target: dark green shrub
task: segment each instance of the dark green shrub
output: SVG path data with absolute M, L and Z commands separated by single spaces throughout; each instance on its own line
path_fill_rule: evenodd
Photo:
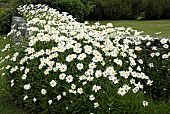
M 94 12 L 91 14 L 91 18 L 94 19 L 99 19 L 97 20 L 106 19 L 120 19 L 120 16 L 121 18 L 123 12 L 122 12 L 124 5 L 123 3 L 122 5 L 122 0 L 110 0 L 112 1 L 108 0 L 104 0 L 106 1 L 100 0 L 94 0 L 93 3 L 97 6 L 94 8 Z
M 140 17 L 141 19 L 141 14 L 143 15 L 142 18 L 149 19 L 157 19 L 166 18 L 170 18 L 170 1 L 168 0 L 131 0 L 90 0 L 96 7 L 95 6 L 94 10 L 87 19 L 98 20 L 103 20 L 120 19 L 136 19 Z
M 87 20 L 100 20 L 107 19 L 107 17 L 105 13 L 104 12 L 104 7 L 102 3 L 102 0 L 91 0 L 92 3 L 96 5 L 95 6 L 93 10 L 93 12 L 91 12 L 89 16 L 86 17 Z
M 5 34 L 9 32 L 11 27 L 11 23 L 12 17 L 11 9 L 7 8 L 1 8 L 0 11 L 0 34 Z
M 84 20 L 84 16 L 86 16 L 92 11 L 93 7 L 93 5 L 89 4 L 91 3 L 84 0 L 82 3 L 82 0 L 60 0 L 59 3 L 59 7 L 61 10 L 62 11 L 68 12 L 68 13 L 73 15 L 73 17 L 74 17 L 80 21 L 83 21 Z
M 145 18 L 148 19 L 160 19 L 163 13 L 164 9 L 162 8 L 164 8 L 164 4 L 162 0 L 150 0 L 149 2 L 148 0 L 148 5 L 145 10 Z
M 103 20 L 104 19 L 136 19 L 145 8 L 146 4 L 146 1 L 144 0 L 138 0 L 140 1 L 132 0 L 103 0 L 105 1 L 101 0 L 91 0 L 93 4 L 95 4 L 94 10 L 90 15 L 88 18 L 91 19 Z
M 163 18 L 165 18 L 170 19 L 170 0 L 165 0 L 165 4 L 164 9 L 165 9 L 163 15 L 162 19 Z
M 166 19 L 170 18 L 170 1 L 168 0 L 152 0 L 148 1 L 148 4 L 146 4 L 145 15 L 145 19 Z

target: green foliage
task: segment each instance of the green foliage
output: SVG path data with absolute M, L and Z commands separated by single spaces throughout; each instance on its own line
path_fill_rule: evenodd
M 94 7 L 94 12 L 91 13 L 91 14 L 87 19 L 107 20 L 118 19 L 136 19 L 139 17 L 143 19 L 143 18 L 148 19 L 156 19 L 165 18 L 169 18 L 170 14 L 170 1 L 168 0 L 131 0 L 89 0 L 97 7 Z M 140 17 L 142 12 L 144 12 L 144 16 L 142 17 Z
M 146 9 L 144 10 L 145 14 L 145 19 L 155 19 L 168 18 L 169 20 L 170 16 L 170 1 L 168 0 L 151 0 L 149 1 L 148 1 L 146 5 Z
M 72 15 L 74 16 L 72 17 L 74 17 L 80 21 L 83 21 L 85 16 L 88 16 L 89 14 L 93 9 L 93 5 L 90 4 L 90 2 L 83 0 L 59 0 L 59 9 L 60 7 L 61 11 L 65 11 Z
M 164 11 L 162 15 L 162 18 L 165 18 L 170 19 L 170 0 L 165 0 Z
M 84 21 L 84 17 L 89 15 L 89 13 L 93 11 L 93 9 L 94 5 L 93 5 L 87 0 L 17 0 L 13 1 L 13 6 L 15 6 L 15 10 L 19 5 L 30 4 L 44 4 L 49 5 L 49 6 L 58 10 L 61 12 L 66 12 L 70 14 L 79 21 Z
M 145 18 L 148 19 L 160 19 L 161 18 L 164 11 L 164 4 L 165 6 L 164 0 L 152 0 L 148 1 L 148 4 L 145 10 Z
M 97 6 L 94 8 L 94 12 L 92 13 L 90 18 L 95 19 L 100 19 L 98 20 L 107 19 L 136 19 L 138 15 L 139 17 L 140 12 L 144 9 L 145 3 L 143 0 L 137 0 L 139 1 L 133 0 L 90 0 Z
M 6 8 L 1 8 L 0 11 L 0 34 L 5 34 L 9 32 L 11 28 L 12 15 L 11 10 L 12 9 Z

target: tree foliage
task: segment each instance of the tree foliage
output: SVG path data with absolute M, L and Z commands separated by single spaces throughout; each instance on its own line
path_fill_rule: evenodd
M 141 18 L 148 19 L 155 19 L 166 18 L 170 18 L 170 1 L 168 0 L 131 0 L 90 0 L 92 3 L 96 5 L 96 6 L 90 16 L 87 17 L 87 19 L 101 20 L 106 19 L 136 19 L 141 16 L 144 16 Z

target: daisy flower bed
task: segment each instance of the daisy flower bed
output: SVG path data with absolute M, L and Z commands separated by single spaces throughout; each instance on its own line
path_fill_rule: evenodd
M 169 86 L 170 80 L 169 76 L 170 74 L 170 63 L 169 40 L 165 38 L 158 41 L 150 36 L 141 36 L 139 32 L 131 28 L 117 27 L 114 28 L 112 24 L 101 25 L 97 22 L 93 25 L 89 25 L 88 22 L 82 23 L 77 22 L 73 17 L 65 12 L 60 13 L 60 12 L 45 5 L 37 5 L 28 5 L 20 6 L 18 9 L 19 14 L 27 21 L 27 35 L 25 40 L 18 29 L 14 29 L 8 34 L 7 38 L 10 38 L 15 31 L 20 38 L 20 42 L 13 45 L 7 44 L 1 52 L 10 51 L 10 54 L 1 59 L 0 63 L 4 65 L 4 61 L 7 61 L 7 65 L 0 70 L 4 70 L 3 75 L 7 77 L 9 89 L 13 96 L 20 106 L 28 108 L 31 113 L 52 114 L 61 113 L 59 114 L 72 113 L 94 114 L 115 113 L 147 113 L 154 110 L 151 105 L 156 100 L 169 100 L 170 94 L 168 94 L 170 90 Z

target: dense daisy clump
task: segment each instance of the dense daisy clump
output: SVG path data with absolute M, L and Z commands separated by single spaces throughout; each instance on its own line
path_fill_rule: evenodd
M 144 63 L 145 71 L 144 71 L 146 75 L 148 75 L 152 81 L 146 82 L 150 85 L 152 85 L 151 87 L 143 88 L 145 89 L 143 90 L 148 92 L 146 94 L 152 97 L 153 99 L 161 101 L 165 100 L 168 101 L 170 97 L 170 85 L 169 87 L 170 81 L 170 46 L 170 39 L 166 38 L 156 39 L 158 38 L 153 38 L 148 36 L 148 38 L 139 45 L 142 47 L 143 47 L 144 51 L 141 53 L 138 54 L 142 55 L 138 58 L 143 58 L 145 59 Z
M 151 45 L 152 38 L 148 36 L 141 36 L 139 32 L 130 28 L 119 27 L 113 28 L 113 24 L 109 23 L 103 26 L 98 22 L 91 26 L 87 22 L 83 23 L 79 23 L 70 15 L 65 12 L 60 13 L 60 12 L 45 5 L 26 5 L 18 7 L 18 12 L 27 20 L 27 37 L 24 41 L 20 40 L 20 44 L 12 55 L 8 55 L 3 59 L 2 57 L 0 62 L 3 63 L 6 59 L 10 63 L 2 69 L 6 69 L 6 73 L 2 74 L 7 76 L 10 83 L 11 91 L 18 101 L 23 105 L 30 108 L 31 112 L 42 113 L 97 113 L 101 112 L 109 113 L 113 112 L 117 113 L 123 109 L 122 107 L 126 103 L 122 101 L 128 97 L 133 97 L 138 94 L 141 94 L 146 87 L 152 86 L 154 79 L 150 79 L 149 75 L 144 72 L 146 68 L 144 64 L 145 62 L 141 56 L 143 48 L 141 44 L 142 41 L 150 38 L 146 45 Z M 161 42 L 164 48 L 169 49 L 169 41 L 163 38 Z M 142 98 L 139 107 L 146 108 L 149 103 Z M 170 53 L 162 54 L 162 58 L 169 61 Z M 10 50 L 11 46 L 8 43 L 2 51 L 2 52 Z M 150 56 L 157 56 L 157 53 L 151 53 Z M 148 66 L 154 66 L 154 63 L 148 63 Z M 12 30 L 8 35 L 12 34 L 16 30 Z M 151 47 L 154 51 L 157 47 Z M 114 107 L 119 107 L 119 111 Z M 18 30 L 17 34 L 21 34 Z M 122 103 L 120 105 L 116 103 Z

